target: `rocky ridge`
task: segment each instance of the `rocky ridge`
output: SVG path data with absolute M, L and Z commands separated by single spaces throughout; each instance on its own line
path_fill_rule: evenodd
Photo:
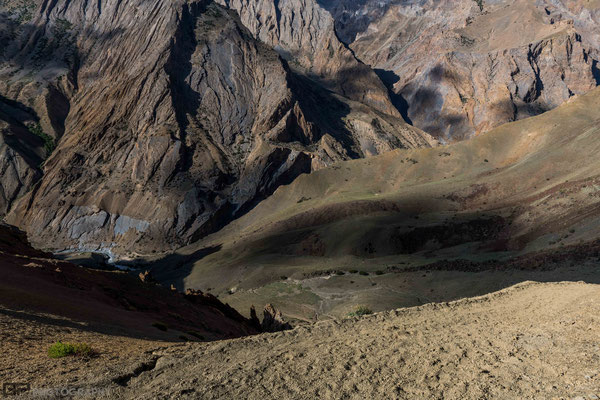
M 550 1 L 500 0 L 476 2 L 472 0 L 450 1 L 372 2 L 324 1 L 324 5 L 336 19 L 336 27 L 341 36 L 352 48 L 359 59 L 376 69 L 396 95 L 396 103 L 407 120 L 436 137 L 445 140 L 461 140 L 489 130 L 504 123 L 536 115 L 556 107 L 574 95 L 583 94 L 600 83 L 598 64 L 600 43 L 596 27 L 600 11 L 597 3 L 580 1 Z
M 184 245 L 216 229 L 295 177 L 341 160 L 370 156 L 393 149 L 435 145 L 435 141 L 428 135 L 405 124 L 390 103 L 383 85 L 367 66 L 361 65 L 333 34 L 331 17 L 315 6 L 314 12 L 323 16 L 323 25 L 309 25 L 299 31 L 319 30 L 330 39 L 321 51 L 330 54 L 332 62 L 323 56 L 311 65 L 303 57 L 309 42 L 284 39 L 294 29 L 284 27 L 296 21 L 281 21 L 279 30 L 266 36 L 245 28 L 236 13 L 209 1 L 107 1 L 100 6 L 82 2 L 42 3 L 23 12 L 20 1 L 5 3 L 2 15 L 3 33 L 15 39 L 3 50 L 3 95 L 22 106 L 32 108 L 32 119 L 59 144 L 44 164 L 42 180 L 12 208 L 7 220 L 31 232 L 36 246 L 99 251 L 110 253 L 164 251 Z M 350 90 L 341 70 L 364 69 L 367 82 Z M 291 52 L 294 46 L 303 50 L 287 62 L 269 46 Z M 299 69 L 289 67 L 293 62 L 303 67 Z M 50 110 L 54 104 L 62 114 Z M 32 188 L 34 178 L 23 190 Z

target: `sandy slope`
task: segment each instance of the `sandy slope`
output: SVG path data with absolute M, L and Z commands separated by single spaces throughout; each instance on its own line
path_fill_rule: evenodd
M 580 283 L 563 283 L 543 284 L 528 282 L 490 295 L 443 304 L 436 304 L 376 314 L 356 320 L 330 321 L 289 331 L 209 344 L 196 343 L 160 351 L 154 368 L 133 378 L 111 392 L 112 397 L 141 398 L 247 398 L 256 399 L 279 398 L 423 398 L 472 399 L 577 398 L 594 399 L 600 396 L 600 369 L 599 360 L 600 286 Z

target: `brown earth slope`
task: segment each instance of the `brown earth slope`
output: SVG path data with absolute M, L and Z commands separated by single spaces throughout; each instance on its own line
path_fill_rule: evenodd
M 281 333 L 207 344 L 192 344 L 154 352 L 152 368 L 130 379 L 121 388 L 105 378 L 88 381 L 88 385 L 109 389 L 104 398 L 291 398 L 407 399 L 422 398 L 466 399 L 497 398 L 507 399 L 574 398 L 593 399 L 600 394 L 600 372 L 598 368 L 598 325 L 600 321 L 599 286 L 580 283 L 535 284 L 530 282 L 487 296 L 443 304 L 433 304 L 383 313 L 358 319 L 322 323 Z
M 34 249 L 29 246 L 24 233 L 11 226 L 0 225 L 0 313 L 18 320 L 41 321 L 64 321 L 66 326 L 82 327 L 87 330 L 100 333 L 168 341 L 181 341 L 183 335 L 192 340 L 202 337 L 204 341 L 242 336 L 259 332 L 251 322 L 211 295 L 200 293 L 185 295 L 170 290 L 148 281 L 143 282 L 135 276 L 124 272 L 92 270 L 52 258 L 49 254 Z M 165 330 L 157 329 L 156 324 L 167 326 Z

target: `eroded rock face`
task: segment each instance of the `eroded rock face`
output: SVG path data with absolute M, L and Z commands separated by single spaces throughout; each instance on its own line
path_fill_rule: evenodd
M 281 311 L 277 310 L 273 305 L 268 304 L 264 307 L 263 314 L 263 320 L 261 326 L 263 332 L 276 332 L 281 331 L 288 330 L 292 328 L 290 324 L 284 321 Z
M 294 66 L 304 70 L 321 81 L 324 85 L 347 98 L 367 104 L 379 111 L 398 116 L 398 112 L 390 101 L 386 89 L 373 70 L 356 59 L 352 53 L 337 37 L 333 17 L 314 0 L 218 0 L 218 2 L 238 12 L 244 25 L 261 41 L 270 45 Z
M 4 98 L 0 98 L 0 215 L 5 215 L 17 199 L 27 193 L 33 185 L 41 176 L 40 166 L 45 156 L 44 144 L 43 139 L 30 132 L 24 121 L 30 117 L 27 110 L 19 108 L 17 102 L 9 102 Z
M 597 29 L 600 9 L 583 1 L 547 1 L 507 0 L 483 1 L 481 9 L 474 0 L 448 1 L 365 1 L 323 0 L 323 4 L 335 16 L 337 29 L 361 60 L 375 68 L 397 95 L 396 103 L 407 120 L 436 137 L 445 140 L 460 140 L 491 129 L 501 124 L 541 113 L 557 106 L 573 95 L 585 93 L 600 83 L 597 63 L 600 45 Z
M 326 60 L 305 67 L 321 75 L 314 79 L 291 69 L 286 61 L 257 35 L 245 28 L 235 12 L 209 1 L 128 0 L 93 3 L 67 0 L 42 4 L 30 21 L 18 28 L 14 45 L 5 53 L 4 65 L 12 79 L 3 92 L 12 93 L 24 85 L 25 72 L 34 76 L 34 87 L 55 88 L 68 104 L 63 133 L 57 130 L 58 147 L 44 164 L 44 176 L 36 187 L 18 202 L 6 219 L 28 231 L 37 246 L 58 248 L 75 247 L 81 250 L 102 250 L 119 255 L 172 249 L 186 244 L 214 230 L 294 178 L 337 161 L 373 155 L 398 147 L 434 146 L 435 142 L 430 136 L 405 124 L 388 102 L 377 78 L 372 81 L 376 90 L 366 86 L 363 95 L 343 89 L 343 79 L 332 84 L 337 94 L 321 86 L 327 72 Z M 368 68 L 358 63 L 338 40 L 337 45 L 347 52 L 335 60 L 331 70 L 341 69 L 341 59 L 348 58 L 352 68 Z M 43 57 L 31 56 L 44 48 Z

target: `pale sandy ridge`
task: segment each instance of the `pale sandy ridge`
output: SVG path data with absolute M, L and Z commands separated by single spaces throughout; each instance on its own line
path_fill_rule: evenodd
M 379 313 L 358 319 L 324 322 L 297 328 L 291 331 L 207 344 L 192 344 L 155 352 L 156 365 L 112 390 L 111 397 L 134 398 L 247 398 L 251 399 L 286 398 L 385 398 L 504 399 L 597 398 L 600 394 L 600 372 L 599 359 L 600 286 L 580 282 L 543 284 L 528 282 L 481 297 Z

